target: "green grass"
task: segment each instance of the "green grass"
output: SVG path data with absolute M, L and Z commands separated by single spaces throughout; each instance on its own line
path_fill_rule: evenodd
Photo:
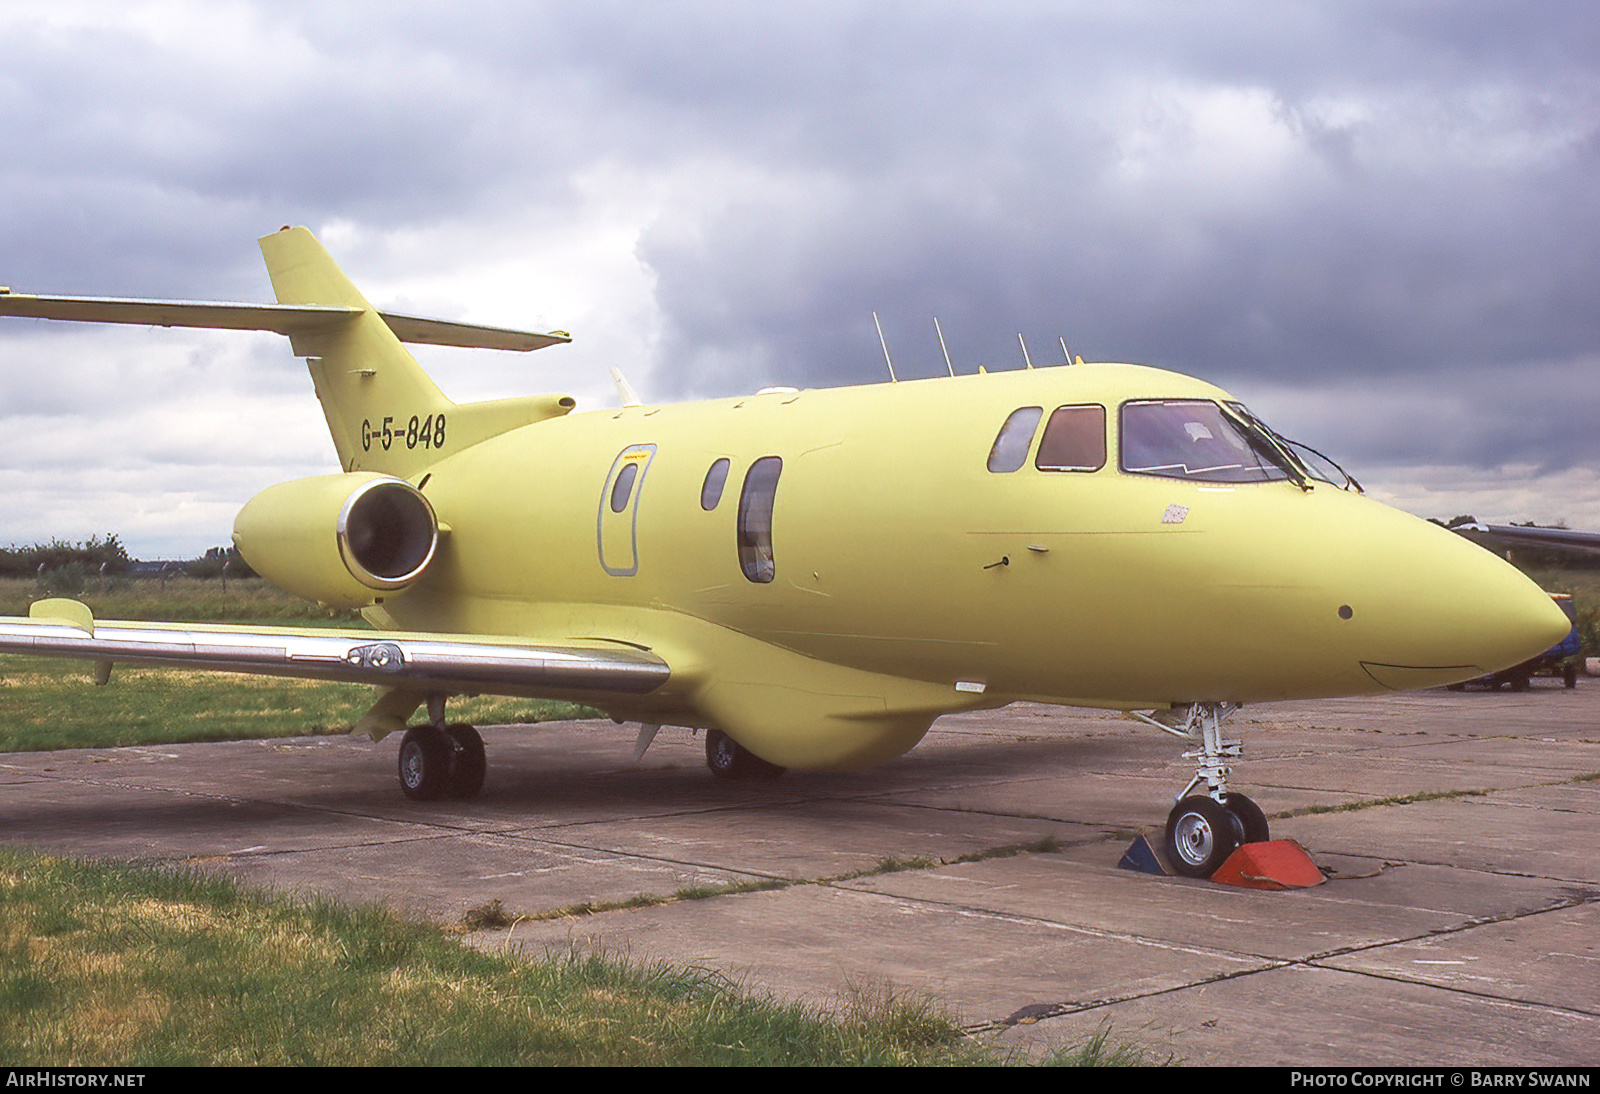
M 81 600 L 91 608 L 96 618 L 153 621 L 249 623 L 284 625 L 366 626 L 355 611 L 333 612 L 287 593 L 258 578 L 229 580 L 224 588 L 221 580 L 175 577 L 164 582 L 157 579 L 96 578 L 79 588 L 50 589 L 33 580 L 0 579 L 0 616 L 26 616 L 30 602 L 49 595 Z
M 1446 791 L 1431 791 L 1328 805 L 1314 805 L 1270 815 L 1272 819 L 1286 819 L 1302 816 L 1355 811 L 1393 806 L 1401 806 L 1432 801 L 1487 796 L 1493 791 L 1482 789 L 1462 789 Z
M 745 993 L 714 972 L 635 964 L 592 954 L 570 954 L 531 963 L 468 950 L 428 925 L 405 922 L 378 907 L 351 908 L 251 894 L 221 879 L 138 866 L 108 866 L 12 851 L 0 856 L 0 1063 L 81 1066 L 551 1064 L 908 1064 L 983 1062 L 985 1055 L 951 1020 L 925 1005 L 893 998 L 835 1016 Z
M 944 859 L 925 856 L 885 856 L 870 867 L 835 875 L 811 878 L 750 878 L 713 885 L 688 886 L 665 895 L 641 894 L 613 901 L 585 901 L 536 912 L 518 914 L 505 909 L 499 899 L 469 910 L 463 917 L 463 925 L 470 930 L 506 927 L 520 920 L 545 920 L 593 915 L 611 911 L 645 907 L 745 893 L 775 891 L 798 886 L 824 885 L 893 873 L 936 868 L 940 866 L 970 863 L 1034 853 L 1053 853 L 1060 850 L 1060 842 L 1055 836 L 1047 836 L 1031 843 L 1004 846 Z
M 1154 1056 L 1137 1045 L 1112 1041 L 1112 1031 L 1108 1028 L 1101 1028 L 1084 1045 L 1067 1047 L 1057 1051 L 1042 1061 L 1042 1066 L 1065 1067 L 1175 1066 L 1180 1062 L 1172 1053 L 1163 1058 Z
M 346 732 L 373 702 L 373 690 L 368 686 L 136 666 L 116 666 L 108 686 L 96 687 L 86 664 L 56 659 L 0 655 L 0 752 L 250 739 Z M 570 703 L 491 696 L 451 700 L 450 718 L 479 725 L 526 723 L 598 716 L 598 712 Z
M 344 732 L 371 707 L 374 692 L 368 686 L 268 677 L 117 665 L 107 687 L 94 686 L 87 663 L 49 658 L 0 656 L 0 752 L 248 739 Z M 303 626 L 366 626 L 356 613 L 331 613 L 255 579 L 229 581 L 225 593 L 217 579 L 173 578 L 164 587 L 155 580 L 96 582 L 81 596 L 99 618 Z M 599 716 L 593 709 L 562 702 L 486 696 L 451 701 L 450 718 L 480 725 L 524 723 Z M 28 604 L 40 594 L 34 581 L 0 580 L 0 615 L 26 615 Z
M 145 865 L 120 867 L 0 848 L 0 1066 L 389 1065 L 924 1065 L 1004 1063 L 1008 1060 L 966 1036 L 954 1020 L 927 1002 L 886 992 L 858 992 L 834 1011 L 781 1002 L 743 989 L 713 971 L 634 963 L 593 953 L 567 953 L 532 962 L 468 949 L 434 926 L 405 921 L 376 906 L 352 908 L 253 893 L 223 879 Z M 1056 1052 L 1047 1064 L 1150 1063 L 1137 1048 L 1113 1045 L 1103 1030 L 1089 1044 Z

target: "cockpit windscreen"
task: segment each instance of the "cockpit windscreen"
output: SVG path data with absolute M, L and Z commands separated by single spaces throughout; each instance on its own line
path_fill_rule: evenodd
M 1214 402 L 1203 400 L 1149 400 L 1124 403 L 1121 409 L 1121 467 L 1128 472 L 1203 481 L 1237 483 L 1300 478 L 1300 470 L 1264 436 L 1257 436 L 1249 421 L 1236 421 Z

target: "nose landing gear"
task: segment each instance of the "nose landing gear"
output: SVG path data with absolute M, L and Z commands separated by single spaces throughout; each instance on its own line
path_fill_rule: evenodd
M 1214 873 L 1239 845 L 1269 840 L 1269 826 L 1263 811 L 1248 796 L 1227 790 L 1227 778 L 1231 770 L 1227 761 L 1242 755 L 1242 742 L 1223 738 L 1220 723 L 1238 707 L 1234 704 L 1197 703 L 1150 715 L 1134 712 L 1134 716 L 1147 724 L 1197 745 L 1182 755 L 1196 761 L 1196 775 L 1183 790 L 1168 817 L 1165 832 L 1165 851 L 1174 868 L 1184 876 L 1204 878 Z M 1192 794 L 1201 783 L 1206 784 L 1207 793 Z

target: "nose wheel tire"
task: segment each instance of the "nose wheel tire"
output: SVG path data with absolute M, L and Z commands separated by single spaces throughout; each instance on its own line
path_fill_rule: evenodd
M 399 753 L 399 777 L 403 792 L 410 800 L 429 801 L 440 799 L 447 791 L 454 746 L 446 733 L 430 725 L 410 727 L 405 733 Z
M 1196 795 L 1182 799 L 1169 814 L 1165 835 L 1166 850 L 1173 867 L 1183 876 L 1208 879 L 1239 845 L 1240 837 L 1234 814 L 1210 797 Z
M 1232 817 L 1235 823 L 1235 831 L 1240 844 L 1264 842 L 1270 839 L 1268 821 L 1260 807 L 1251 799 L 1240 793 L 1230 792 L 1224 807 Z
M 726 734 L 717 730 L 709 730 L 707 734 L 705 744 L 706 763 L 711 772 L 719 778 L 732 780 L 775 779 L 782 775 L 785 769 L 764 760 L 750 752 Z

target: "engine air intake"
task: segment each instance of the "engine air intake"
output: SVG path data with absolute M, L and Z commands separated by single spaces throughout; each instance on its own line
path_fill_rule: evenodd
M 371 587 L 386 590 L 401 588 L 421 574 L 433 557 L 438 543 L 437 520 L 425 496 L 405 482 L 379 479 L 365 484 L 347 498 L 336 524 L 340 550 L 354 576 Z

